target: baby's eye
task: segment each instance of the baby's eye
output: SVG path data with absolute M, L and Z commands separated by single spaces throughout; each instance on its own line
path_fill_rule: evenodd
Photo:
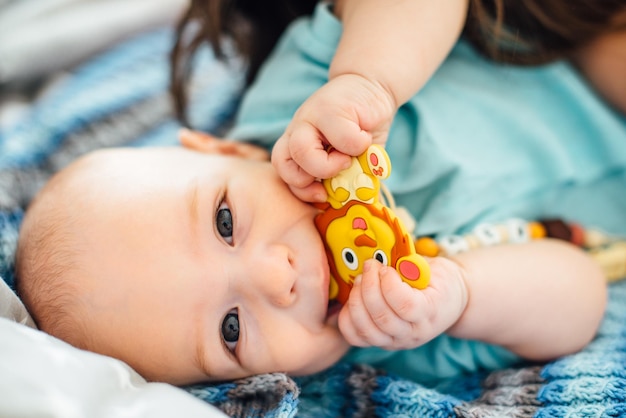
M 232 215 L 231 211 L 226 203 L 222 203 L 219 207 L 216 214 L 216 219 L 215 219 L 217 231 L 221 237 L 223 237 L 228 244 L 233 244 L 233 222 Z
M 222 337 L 226 345 L 232 353 L 236 348 L 239 337 L 240 329 L 239 324 L 238 313 L 230 311 L 224 318 L 222 322 L 221 329 Z

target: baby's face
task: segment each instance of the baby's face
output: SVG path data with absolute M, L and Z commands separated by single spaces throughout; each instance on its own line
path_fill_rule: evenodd
M 209 380 L 233 379 L 266 372 L 287 372 L 295 375 L 316 372 L 334 363 L 348 349 L 336 326 L 336 320 L 327 318 L 329 271 L 323 245 L 313 223 L 315 209 L 295 198 L 277 176 L 269 163 L 199 153 L 178 148 L 117 151 L 96 163 L 92 189 L 85 192 L 78 209 L 82 221 L 76 223 L 76 233 L 83 235 L 79 272 L 85 279 L 82 299 L 90 311 L 84 314 L 94 340 L 92 350 L 124 360 L 149 379 L 181 384 Z

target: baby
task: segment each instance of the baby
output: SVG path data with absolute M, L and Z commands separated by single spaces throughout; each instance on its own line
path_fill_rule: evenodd
M 451 258 L 430 258 L 431 284 L 424 290 L 410 289 L 391 268 L 370 260 L 340 312 L 328 311 L 329 269 L 324 247 L 313 221 L 318 210 L 295 197 L 276 173 L 264 152 L 244 143 L 221 141 L 187 130 L 180 135 L 184 147 L 100 150 L 80 159 L 53 177 L 30 205 L 22 225 L 16 264 L 18 292 L 41 329 L 78 347 L 122 359 L 149 380 L 180 384 L 234 379 L 272 371 L 303 375 L 323 370 L 341 359 L 363 361 L 362 354 L 379 350 L 387 357 L 395 353 L 416 355 L 395 370 L 420 381 L 476 370 L 511 366 L 523 358 L 542 361 L 577 351 L 592 339 L 603 314 L 606 292 L 602 272 L 583 252 L 566 243 L 546 239 L 523 244 L 503 245 L 467 252 Z

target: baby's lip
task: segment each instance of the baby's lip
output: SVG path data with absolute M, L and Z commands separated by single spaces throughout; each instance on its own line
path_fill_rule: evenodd
M 340 312 L 342 306 L 338 301 L 334 300 L 330 300 L 328 303 L 327 311 L 326 316 L 326 322 L 330 324 L 334 324 L 336 325 L 338 317 L 338 313 Z
M 322 281 L 322 286 L 324 299 L 328 301 L 330 289 L 330 274 L 328 270 L 325 270 L 324 277 Z
M 329 269 L 325 269 L 324 279 L 322 281 L 324 302 L 326 305 L 326 310 L 324 318 L 327 323 L 329 319 L 339 311 L 336 305 L 339 305 L 338 301 L 329 299 L 330 293 L 330 282 L 331 278 Z

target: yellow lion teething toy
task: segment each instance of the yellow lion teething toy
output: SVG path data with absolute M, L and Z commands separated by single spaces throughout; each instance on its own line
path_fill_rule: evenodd
M 380 201 L 381 180 L 387 179 L 391 171 L 390 159 L 381 145 L 371 145 L 364 153 L 357 157 L 353 157 L 352 165 L 334 177 L 322 181 L 328 194 L 327 203 L 321 207 L 323 211 L 316 216 L 315 224 L 323 239 L 329 260 L 331 273 L 330 298 L 342 303 L 346 302 L 355 278 L 362 273 L 364 261 L 373 258 L 385 265 L 392 266 L 399 274 L 403 281 L 420 290 L 427 286 L 430 278 L 430 267 L 422 256 L 416 253 L 413 239 L 397 216 Z

